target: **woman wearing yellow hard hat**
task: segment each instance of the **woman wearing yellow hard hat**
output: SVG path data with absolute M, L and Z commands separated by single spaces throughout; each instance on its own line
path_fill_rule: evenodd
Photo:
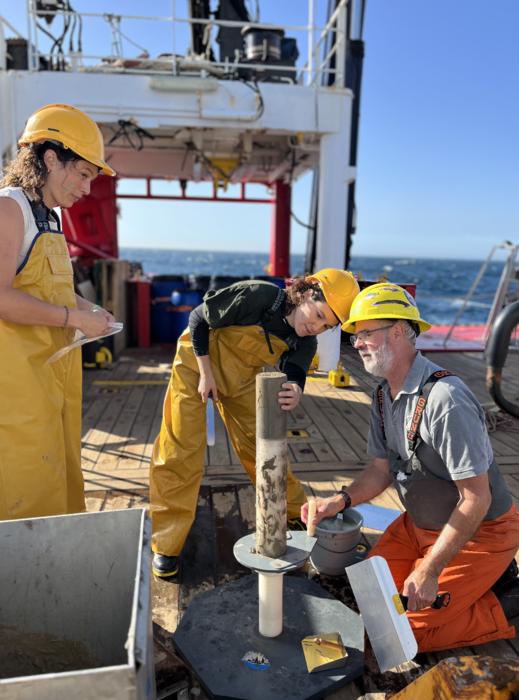
M 181 552 L 195 516 L 206 448 L 205 404 L 210 395 L 214 399 L 227 429 L 234 448 L 251 479 L 255 483 L 255 377 L 264 365 L 278 364 L 288 379 L 279 395 L 281 409 L 292 410 L 298 405 L 304 388 L 306 375 L 317 346 L 316 335 L 347 320 L 352 301 L 360 289 L 350 272 L 330 268 L 296 280 L 284 291 L 272 283 L 253 280 L 240 282 L 220 290 L 207 293 L 202 304 L 191 312 L 189 326 L 179 339 L 165 401 L 161 430 L 154 444 L 150 477 L 150 495 L 153 530 L 153 573 L 166 579 L 177 574 Z M 300 482 L 289 472 L 288 478 L 287 505 L 289 520 L 298 517 L 305 497 Z
M 111 176 L 116 174 L 105 162 L 103 140 L 98 127 L 86 114 L 68 105 L 52 104 L 41 108 L 30 117 L 19 141 L 20 147 L 16 156 L 6 167 L 0 183 L 0 217 L 3 223 L 0 244 L 0 396 L 0 519 L 13 519 L 85 511 L 84 491 L 80 459 L 81 421 L 81 354 L 76 349 L 51 365 L 46 362 L 55 352 L 70 343 L 76 328 L 91 338 L 105 333 L 113 317 L 75 294 L 71 262 L 55 207 L 70 207 L 90 191 L 90 184 L 101 171 Z

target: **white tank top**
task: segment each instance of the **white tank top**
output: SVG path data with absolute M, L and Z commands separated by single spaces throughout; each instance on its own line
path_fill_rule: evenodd
M 7 187 L 0 189 L 0 196 L 13 198 L 18 203 L 22 211 L 24 223 L 24 236 L 17 260 L 17 270 L 24 261 L 27 254 L 35 237 L 38 233 L 38 229 L 35 223 L 34 218 L 30 204 L 21 187 Z

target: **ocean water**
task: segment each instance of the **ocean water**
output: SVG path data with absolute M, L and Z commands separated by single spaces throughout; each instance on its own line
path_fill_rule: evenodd
M 452 322 L 482 265 L 480 261 L 354 256 L 349 268 L 362 279 L 376 281 L 384 276 L 392 282 L 416 284 L 417 289 L 416 298 L 423 318 L 434 324 L 448 324 Z M 141 263 L 146 274 L 212 275 L 251 276 L 264 275 L 268 260 L 268 253 L 189 251 L 136 248 L 121 248 L 120 254 L 122 258 Z M 503 262 L 497 261 L 490 264 L 473 297 L 459 322 L 465 324 L 478 324 L 486 321 L 503 267 Z M 304 255 L 291 255 L 291 274 L 302 274 L 304 270 Z

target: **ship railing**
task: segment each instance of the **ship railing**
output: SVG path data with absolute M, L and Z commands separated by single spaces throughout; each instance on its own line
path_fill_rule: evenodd
M 497 252 L 501 250 L 507 251 L 507 255 L 486 322 L 484 338 L 486 344 L 496 318 L 503 307 L 517 299 L 517 282 L 519 278 L 519 268 L 517 259 L 519 254 L 519 246 L 509 241 L 503 241 L 502 243 L 494 245 L 479 270 L 448 331 L 443 341 L 443 346 L 447 347 L 448 342 L 474 295 Z M 516 289 L 511 293 L 511 285 L 516 284 Z
M 28 26 L 27 33 L 28 71 L 61 70 L 70 72 L 89 71 L 160 74 L 176 75 L 185 73 L 231 79 L 249 71 L 252 79 L 266 70 L 274 77 L 278 74 L 280 80 L 308 86 L 332 85 L 345 88 L 345 59 L 351 24 L 352 6 L 357 0 L 340 0 L 329 18 L 324 17 L 328 0 L 308 0 L 305 24 L 275 24 L 256 21 L 242 21 L 184 16 L 177 9 L 177 0 L 171 1 L 171 14 L 166 16 L 125 15 L 106 12 L 102 13 L 77 11 L 47 4 L 44 10 L 33 0 L 28 0 Z M 222 28 L 233 28 L 241 31 L 246 27 L 265 31 L 280 30 L 295 34 L 299 51 L 304 45 L 307 51 L 292 65 L 255 61 L 249 57 L 245 62 L 243 52 L 233 60 L 215 60 L 212 56 L 212 40 L 215 30 Z M 131 29 L 134 22 L 161 23 L 161 36 L 168 37 L 161 48 L 166 49 L 156 58 L 151 58 L 151 48 L 142 45 L 142 32 Z M 96 41 L 107 28 L 112 37 L 106 40 L 110 50 L 102 54 L 89 50 L 93 42 L 82 29 L 96 22 Z M 192 25 L 205 26 L 205 54 L 193 54 L 190 50 Z M 21 35 L 0 14 L 0 26 Z M 3 45 L 4 60 L 0 64 L 0 69 L 5 66 L 5 43 L 0 32 L 0 41 Z M 139 51 L 141 55 L 128 55 L 128 45 Z M 60 19 L 63 24 L 63 31 L 52 28 Z M 0 46 L 0 62 L 3 50 Z

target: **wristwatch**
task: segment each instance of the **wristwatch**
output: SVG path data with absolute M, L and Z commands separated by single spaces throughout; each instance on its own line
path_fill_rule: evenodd
M 349 493 L 347 491 L 345 486 L 343 486 L 340 490 L 336 492 L 336 495 L 341 495 L 344 501 L 344 508 L 341 510 L 345 510 L 351 506 L 351 497 Z

